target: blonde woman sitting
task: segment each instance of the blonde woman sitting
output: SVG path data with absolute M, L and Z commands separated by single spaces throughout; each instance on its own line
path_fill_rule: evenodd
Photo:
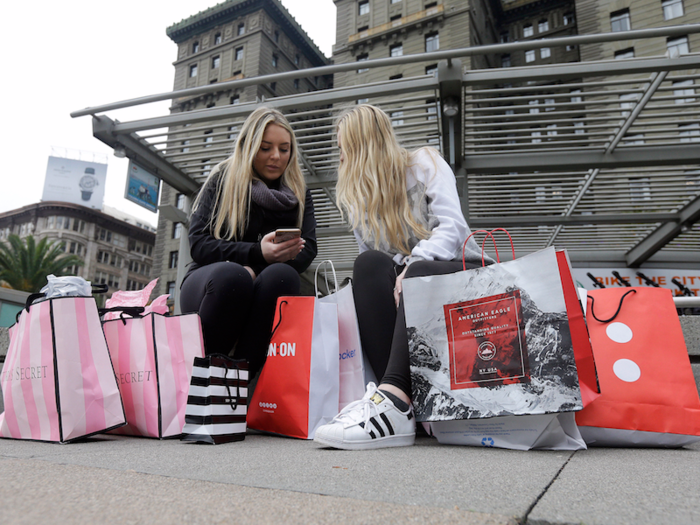
M 360 105 L 342 114 L 336 124 L 340 158 L 337 188 L 337 205 L 347 214 L 359 246 L 360 254 L 354 264 L 353 287 L 362 347 L 380 383 L 378 387 L 371 383 L 362 399 L 349 405 L 328 424 L 317 428 L 315 440 L 324 445 L 341 449 L 367 449 L 413 445 L 415 436 L 415 422 L 411 405 L 411 386 L 408 345 L 402 296 L 402 281 L 407 277 L 452 273 L 462 269 L 462 246 L 470 231 L 462 213 L 454 175 L 449 166 L 433 148 L 422 148 L 411 153 L 399 146 L 390 119 L 382 110 L 370 105 Z M 466 260 L 468 267 L 481 266 L 481 250 L 472 238 L 467 245 Z
M 300 273 L 309 267 L 317 252 L 313 204 L 297 159 L 297 146 L 294 134 L 286 118 L 277 110 L 262 107 L 255 110 L 246 120 L 236 141 L 234 152 L 230 158 L 215 167 L 196 199 L 190 223 L 189 237 L 193 261 L 181 285 L 180 305 L 183 312 L 199 312 L 202 322 L 206 352 L 228 354 L 236 346 L 234 357 L 248 360 L 252 378 L 262 366 L 266 358 L 276 303 L 278 296 L 298 295 L 300 290 Z M 302 228 L 301 237 L 275 244 L 275 230 L 282 228 Z

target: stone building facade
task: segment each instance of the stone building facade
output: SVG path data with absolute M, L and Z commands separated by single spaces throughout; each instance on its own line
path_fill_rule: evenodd
M 137 223 L 135 219 L 124 220 L 94 209 L 70 203 L 48 201 L 29 205 L 0 214 L 0 242 L 5 242 L 10 234 L 16 234 L 22 237 L 33 235 L 37 241 L 47 238 L 60 243 L 66 253 L 78 255 L 86 264 L 71 269 L 70 273 L 80 276 L 93 283 L 103 283 L 109 286 L 108 298 L 115 290 L 138 290 L 143 288 L 158 274 L 152 271 L 155 234 L 148 225 Z

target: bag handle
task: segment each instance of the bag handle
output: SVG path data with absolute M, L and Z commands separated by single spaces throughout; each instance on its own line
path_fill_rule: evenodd
M 103 308 L 99 308 L 98 311 L 99 316 L 101 317 L 110 312 L 120 312 L 119 320 L 120 318 L 125 325 L 127 317 L 123 317 L 126 315 L 130 316 L 130 318 L 141 317 L 141 314 L 145 311 L 145 307 L 129 306 L 116 306 L 118 307 Z
M 281 300 L 279 304 L 279 317 L 278 322 L 272 330 L 270 337 L 270 341 L 271 340 L 282 321 L 282 305 L 285 304 L 290 304 L 285 300 Z
M 209 354 L 209 357 L 217 357 L 221 358 L 224 369 L 225 367 L 224 382 L 228 395 L 227 401 L 234 412 L 238 407 L 240 395 L 240 368 L 233 362 L 231 360 L 229 356 L 219 353 Z M 229 362 L 232 362 L 234 369 L 238 371 L 238 376 L 236 384 L 236 397 L 232 396 L 231 393 L 230 386 L 227 381 L 229 369 Z
M 26 300 L 24 310 L 25 308 L 28 313 L 31 305 L 37 300 L 40 299 L 45 298 L 45 292 L 38 292 L 29 295 Z M 101 293 L 108 293 L 108 285 L 104 284 L 91 284 L 92 294 Z M 19 310 L 16 315 L 16 322 L 19 322 L 19 318 L 21 314 L 22 310 Z
M 594 313 L 594 298 L 589 295 L 588 297 L 591 301 L 591 305 L 590 310 L 591 314 L 595 320 L 601 323 L 608 323 L 614 320 L 617 316 L 622 308 L 622 304 L 626 296 L 632 293 L 636 293 L 636 289 L 632 289 L 628 291 L 621 297 L 617 310 L 613 316 L 606 320 L 602 320 L 597 317 Z
M 477 233 L 484 233 L 486 234 L 482 243 L 482 266 L 485 267 L 485 244 L 487 237 L 491 237 L 494 244 L 495 253 L 497 262 L 500 263 L 500 257 L 493 232 L 498 231 L 502 231 L 506 233 L 510 241 L 513 258 L 515 260 L 515 255 L 514 244 L 511 236 L 508 231 L 503 228 L 495 228 L 490 231 L 484 229 L 476 230 L 468 236 L 463 245 L 462 254 L 463 270 L 466 270 L 466 263 L 465 256 L 466 246 L 470 238 Z
M 314 277 L 315 293 L 315 297 L 319 297 L 318 284 L 318 273 L 321 266 L 330 266 L 333 275 L 333 279 L 335 286 L 335 292 L 338 293 L 338 284 L 336 272 L 332 260 L 328 259 L 320 262 L 316 268 Z M 327 291 L 329 289 L 328 276 L 327 270 L 324 270 L 324 277 Z

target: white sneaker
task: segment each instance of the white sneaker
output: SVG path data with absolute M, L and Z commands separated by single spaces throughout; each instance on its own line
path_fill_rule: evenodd
M 361 450 L 414 445 L 415 436 L 415 419 L 411 405 L 406 412 L 401 412 L 373 383 L 369 383 L 365 394 L 363 398 L 348 405 L 329 423 L 317 428 L 314 439 L 318 443 L 335 448 L 347 450 Z

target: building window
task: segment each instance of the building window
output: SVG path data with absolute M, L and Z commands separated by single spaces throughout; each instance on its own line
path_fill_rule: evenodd
M 279 31 L 275 30 L 274 33 L 274 41 L 277 43 L 279 43 L 280 36 Z
M 392 6 L 393 4 L 397 4 L 401 2 L 403 0 L 391 0 L 390 4 L 391 2 Z
M 243 47 L 239 47 L 235 49 L 235 56 L 234 60 L 237 61 L 243 60 L 244 54 L 244 49 Z
M 551 55 L 551 50 L 549 47 L 545 47 L 540 49 L 540 56 L 542 59 L 547 58 L 549 58 Z
M 181 237 L 182 229 L 182 224 L 180 223 L 174 223 L 173 225 L 171 238 L 174 239 L 178 239 Z
M 583 91 L 580 89 L 574 89 L 570 90 L 570 93 L 574 94 L 571 98 L 571 102 L 574 103 L 578 103 L 582 102 L 582 98 L 583 97 L 576 95 L 581 93 Z
M 535 61 L 536 57 L 535 52 L 535 50 L 527 50 L 525 53 L 525 59 L 527 63 Z
M 190 78 L 198 76 L 197 75 L 197 64 L 192 64 L 194 65 L 190 65 L 190 67 L 189 74 Z
M 651 200 L 650 177 L 630 177 L 629 179 L 630 197 L 632 201 L 646 201 Z
M 171 251 L 169 254 L 169 263 L 168 268 L 171 269 L 176 269 L 178 265 L 178 256 L 179 252 L 177 251 Z
M 506 54 L 501 56 L 501 63 L 502 67 L 511 67 L 511 58 L 510 54 Z
M 680 142 L 700 142 L 700 123 L 696 123 L 684 124 L 679 125 Z
M 369 98 L 360 98 L 362 99 L 357 99 L 356 104 L 359 105 L 364 104 L 368 104 L 369 102 Z
M 536 106 L 530 108 L 529 111 L 530 114 L 535 114 L 539 113 L 539 108 L 537 107 L 540 101 L 536 100 L 531 100 L 527 103 L 531 106 Z
M 541 143 L 541 132 L 539 131 L 532 131 L 531 134 L 531 142 L 534 143 Z
M 190 148 L 188 147 L 190 143 L 190 140 L 185 140 L 183 141 L 182 142 L 183 148 L 181 149 L 182 153 L 186 153 L 190 151 Z
M 623 109 L 632 109 L 636 106 L 636 102 L 639 98 L 638 93 L 626 93 L 619 96 L 620 101 L 620 107 Z M 623 117 L 627 117 L 630 113 L 629 111 L 623 111 L 622 114 Z
M 185 204 L 185 195 L 182 193 L 177 193 L 175 201 L 175 205 L 177 209 L 184 210 Z
M 368 54 L 357 55 L 357 62 L 360 62 L 368 60 Z M 359 68 L 357 71 L 358 74 L 363 73 L 369 71 L 369 68 Z
M 554 111 L 555 109 L 555 99 L 549 98 L 545 98 L 544 101 L 545 106 L 545 111 Z
M 390 57 L 396 57 L 403 56 L 403 47 L 402 43 L 401 43 L 390 46 Z
M 171 298 L 174 298 L 175 290 L 175 281 L 168 281 L 166 286 L 167 292 Z
M 403 125 L 404 123 L 403 117 L 404 115 L 403 111 L 395 111 L 397 112 L 392 112 L 391 115 L 392 126 L 395 127 L 400 126 L 398 125 Z
M 270 88 L 272 91 L 276 91 L 276 82 L 272 82 L 271 84 L 270 82 Z
M 210 147 L 213 142 L 213 135 L 212 137 L 213 130 L 208 130 L 204 132 L 204 135 L 208 135 L 209 136 L 205 136 L 203 142 L 205 143 L 204 148 L 206 148 Z
M 359 16 L 365 15 L 369 14 L 370 10 L 370 4 L 368 0 L 364 1 L 359 2 L 358 7 L 358 12 Z
M 582 120 L 575 120 L 573 126 L 574 124 L 574 134 L 584 134 L 585 132 L 585 124 Z M 577 117 L 577 119 L 579 119 L 582 117 Z
M 212 69 L 218 69 L 220 65 L 220 56 L 217 55 L 217 56 L 212 57 L 212 63 L 211 65 Z
M 199 43 L 198 41 L 194 41 L 192 45 L 192 52 L 193 54 L 199 52 Z
M 684 12 L 682 0 L 662 0 L 662 7 L 665 20 L 673 19 L 684 15 Z
M 300 82 L 299 79 L 294 79 L 293 82 L 293 87 L 298 90 L 300 86 Z
M 425 48 L 426 52 L 431 52 L 439 50 L 439 33 L 433 33 L 425 36 Z
M 683 54 L 687 54 L 690 52 L 689 47 L 688 36 L 681 36 L 683 37 L 671 38 L 667 38 L 667 47 L 670 57 L 676 57 Z
M 626 145 L 640 145 L 645 143 L 644 138 L 644 134 L 637 134 L 633 135 L 630 135 L 626 136 L 623 140 L 624 140 Z
M 245 25 L 244 23 L 240 23 L 237 27 L 237 35 L 240 36 L 245 34 Z
M 389 77 L 389 80 L 398 80 L 403 78 L 403 76 L 402 74 L 398 74 Z
M 674 88 L 674 96 L 679 97 L 684 97 L 688 95 L 693 96 L 695 95 L 695 89 L 692 87 L 694 84 L 692 79 L 685 80 L 673 82 L 671 83 Z M 675 98 L 675 104 L 691 103 L 695 102 L 695 98 Z
M 547 128 L 547 136 L 556 136 L 557 134 L 556 127 L 557 129 L 557 124 L 551 124 L 546 126 Z
M 614 32 L 629 31 L 631 28 L 630 14 L 629 9 L 623 9 L 615 12 L 610 15 L 611 27 L 611 31 Z
M 211 159 L 206 159 L 202 161 L 202 175 L 207 177 L 210 173 L 212 167 L 210 161 L 211 163 Z
M 299 66 L 301 62 L 301 58 L 299 54 L 295 54 L 295 58 L 294 61 L 295 65 Z
M 528 24 L 523 27 L 523 37 L 529 37 L 533 36 L 534 32 L 534 30 L 532 24 Z
M 499 39 L 500 43 L 506 43 L 510 42 L 510 37 L 508 32 L 507 31 L 505 32 L 500 33 Z
M 272 66 L 276 68 L 278 65 L 279 60 L 278 56 L 273 54 L 272 57 Z
M 538 32 L 541 33 L 545 32 L 549 30 L 549 27 L 548 20 L 544 19 L 545 20 L 540 20 L 538 23 Z
M 574 24 L 575 22 L 575 17 L 573 13 L 569 12 L 570 13 L 565 13 L 563 16 L 563 24 L 566 25 Z
M 634 48 L 629 48 L 615 52 L 614 58 L 617 60 L 634 58 L 635 54 L 634 52 Z
M 436 102 L 433 98 L 433 100 L 426 100 L 426 104 L 428 107 L 426 108 L 427 118 L 428 121 L 433 121 L 437 120 L 437 109 Z
M 438 71 L 438 67 L 436 63 L 433 65 L 427 66 L 425 69 L 425 74 L 428 75 L 437 76 Z
M 222 37 L 221 33 L 216 33 L 214 37 L 214 45 L 217 45 L 222 43 Z

